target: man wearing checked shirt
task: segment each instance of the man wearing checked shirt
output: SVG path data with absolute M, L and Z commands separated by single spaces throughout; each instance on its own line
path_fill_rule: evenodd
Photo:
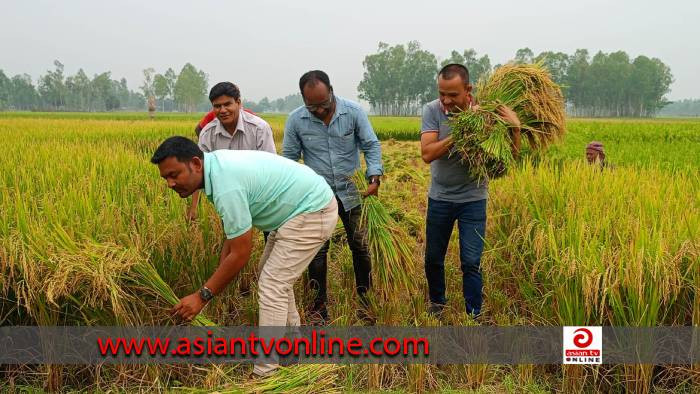
M 364 307 L 366 303 L 365 295 L 371 286 L 371 263 L 366 231 L 359 228 L 361 209 L 361 196 L 350 178 L 360 167 L 360 150 L 364 153 L 370 185 L 364 196 L 377 194 L 383 172 L 380 144 L 364 111 L 357 103 L 335 96 L 327 74 L 319 70 L 312 70 L 303 75 L 298 83 L 305 105 L 290 113 L 285 126 L 282 155 L 297 162 L 303 156 L 304 163 L 324 178 L 331 187 L 337 200 L 339 214 L 347 234 L 348 243 L 352 253 L 357 292 Z M 328 242 L 327 241 L 309 265 L 309 277 L 311 288 L 316 292 L 313 308 L 313 319 L 322 324 L 328 320 L 326 305 L 327 299 L 326 287 Z M 366 311 L 360 310 L 361 317 L 366 318 Z

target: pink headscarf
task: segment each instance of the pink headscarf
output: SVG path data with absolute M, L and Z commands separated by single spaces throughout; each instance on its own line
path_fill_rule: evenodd
M 604 150 L 603 145 L 601 142 L 597 141 L 591 141 L 586 147 L 587 151 L 588 149 L 592 150 L 597 151 L 599 156 L 601 160 L 605 160 L 605 154 Z

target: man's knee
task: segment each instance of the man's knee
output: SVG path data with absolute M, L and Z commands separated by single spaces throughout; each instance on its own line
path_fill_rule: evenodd
M 478 272 L 480 269 L 480 256 L 466 255 L 468 256 L 461 256 L 461 268 L 463 272 L 468 273 Z
M 348 244 L 350 248 L 353 253 L 365 254 L 369 254 L 369 245 L 367 232 L 363 230 L 356 229 L 352 232 L 348 232 L 347 236 L 348 238 Z
M 269 306 L 273 299 L 286 299 L 288 296 L 288 292 L 292 289 L 292 285 L 276 278 L 274 274 L 266 270 L 263 270 L 258 283 L 258 295 L 260 304 L 264 306 Z
M 427 243 L 425 251 L 425 262 L 426 266 L 443 266 L 447 250 L 447 247 L 442 245 L 437 245 L 434 243 Z

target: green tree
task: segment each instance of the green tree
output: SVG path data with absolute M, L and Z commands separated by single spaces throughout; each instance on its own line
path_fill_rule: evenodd
M 155 95 L 153 83 L 153 78 L 155 71 L 153 68 L 148 68 L 143 70 L 144 80 L 142 85 L 140 88 L 144 96 L 147 98 Z
M 170 106 L 169 110 L 171 111 L 173 110 L 174 96 L 174 89 L 177 79 L 177 75 L 172 68 L 168 68 L 165 73 L 164 75 L 167 80 L 170 94 L 168 98 Z
M 112 81 L 118 100 L 119 100 L 120 108 L 129 108 L 130 98 L 132 93 L 128 87 L 127 81 L 125 78 L 121 78 L 119 82 L 115 81 Z
M 128 103 L 127 108 L 134 110 L 142 110 L 146 105 L 146 99 L 142 93 L 138 92 L 130 91 Z
M 266 97 L 264 97 L 259 103 L 260 112 L 270 111 L 270 102 L 268 98 Z
M 20 75 L 15 75 L 11 80 L 11 102 L 13 107 L 18 110 L 33 110 L 38 107 L 40 98 L 31 80 L 31 77 L 27 74 Z
M 477 57 L 477 52 L 473 49 L 467 49 L 461 54 L 453 50 L 449 59 L 447 59 L 441 63 L 441 67 L 451 63 L 463 64 L 468 68 L 470 83 L 475 86 L 481 78 L 488 76 L 491 71 L 491 63 L 488 55 L 483 55 L 481 58 Z
M 469 71 L 472 84 L 476 84 L 483 78 L 487 77 L 492 70 L 489 56 L 485 54 L 479 58 L 477 58 L 477 52 L 473 49 L 469 49 L 464 51 L 465 64 Z
M 165 101 L 171 96 L 170 84 L 168 80 L 165 76 L 160 74 L 156 74 L 153 80 L 153 84 L 154 92 L 155 96 L 161 104 L 161 111 L 165 111 Z
M 91 82 L 91 95 L 93 103 L 98 110 L 103 110 L 110 111 L 120 108 L 120 103 L 115 89 L 115 85 L 111 78 L 111 72 L 105 72 L 95 76 Z
M 9 78 L 5 74 L 1 69 L 0 71 L 0 110 L 7 109 L 11 104 L 11 82 Z
M 70 108 L 74 110 L 85 111 L 91 111 L 90 102 L 90 79 L 81 67 L 75 75 L 69 76 L 66 80 L 66 88 L 68 92 L 68 97 L 67 101 Z
M 271 109 L 271 104 L 268 98 L 264 97 L 263 99 L 258 102 L 250 101 L 243 99 L 243 106 L 257 113 L 266 112 L 271 112 L 272 108 Z
M 608 54 L 599 51 L 592 59 L 588 71 L 589 83 L 587 87 L 591 90 L 592 106 L 592 116 L 624 116 L 626 112 L 625 108 L 628 98 L 629 91 L 628 87 L 631 81 L 632 66 L 629 57 L 624 51 L 620 51 Z
M 584 116 L 591 105 L 587 86 L 588 82 L 589 52 L 585 49 L 578 49 L 570 58 L 564 82 L 567 87 L 567 101 L 572 104 L 573 115 Z
M 526 47 L 527 48 L 522 48 L 517 50 L 515 55 L 514 62 L 517 63 L 522 64 L 526 64 L 533 63 L 534 59 L 534 54 L 532 50 L 530 48 Z
M 651 116 L 668 104 L 665 95 L 669 92 L 670 84 L 674 81 L 669 68 L 658 59 L 651 59 L 645 56 L 638 56 L 633 62 L 632 79 L 629 89 L 629 113 L 633 116 L 640 116 L 644 117 Z
M 566 53 L 560 52 L 545 51 L 539 54 L 534 60 L 536 62 L 542 63 L 552 75 L 552 79 L 559 85 L 564 85 L 565 82 L 570 61 L 570 57 Z
M 700 117 L 700 99 L 686 99 L 666 104 L 659 112 L 658 115 L 663 116 L 682 116 L 686 117 L 690 116 L 695 117 Z
M 407 44 L 407 51 L 402 73 L 403 77 L 400 85 L 402 94 L 406 98 L 402 103 L 398 111 L 400 115 L 410 115 L 419 113 L 423 104 L 435 99 L 437 97 L 436 74 L 438 70 L 437 63 L 437 58 L 432 53 L 421 49 L 420 44 L 416 41 L 412 41 Z
M 447 65 L 448 64 L 457 64 L 466 65 L 466 61 L 464 56 L 458 52 L 454 50 L 452 50 L 449 58 L 446 59 L 441 62 L 440 66 L 443 67 Z
M 379 42 L 377 53 L 366 56 L 363 63 L 365 69 L 363 77 L 358 86 L 359 98 L 369 102 L 374 112 L 383 115 L 390 113 L 389 106 L 395 95 L 394 88 L 399 82 L 397 78 L 389 65 L 390 59 L 392 56 L 391 51 L 397 51 L 399 47 L 392 49 L 387 43 Z
M 206 74 L 202 71 L 197 69 L 191 64 L 187 62 L 180 73 L 175 84 L 174 91 L 175 101 L 185 112 L 194 112 L 199 104 L 206 102 L 206 92 L 208 83 Z
M 581 49 L 570 55 L 564 82 L 567 87 L 565 91 L 570 113 L 579 116 L 629 116 L 646 117 L 653 116 L 668 103 L 665 97 L 673 80 L 670 68 L 657 58 L 651 59 L 645 56 L 639 56 L 632 61 L 626 52 L 620 51 L 607 54 L 599 51 L 589 62 L 588 51 Z
M 437 58 L 431 53 L 422 49 L 417 41 L 411 41 L 405 46 L 400 44 L 392 47 L 383 42 L 379 43 L 377 53 L 366 56 L 363 65 L 365 69 L 362 80 L 358 86 L 359 97 L 369 102 L 374 112 L 383 115 L 406 115 L 418 113 L 422 105 L 436 96 L 435 76 L 437 72 Z
M 66 91 L 64 79 L 64 65 L 57 60 L 54 61 L 55 71 L 47 71 L 47 73 L 39 79 L 39 92 L 44 103 L 52 109 L 57 110 L 61 109 L 65 103 Z
M 295 93 L 285 96 L 281 101 L 281 106 L 279 107 L 279 111 L 284 112 L 290 112 L 299 107 L 304 105 L 303 99 L 300 93 Z

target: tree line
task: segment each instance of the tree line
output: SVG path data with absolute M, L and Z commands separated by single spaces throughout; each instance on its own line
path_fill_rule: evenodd
M 90 112 L 103 111 L 132 110 L 143 111 L 146 107 L 148 97 L 155 97 L 160 111 L 171 111 L 175 110 L 187 112 L 206 109 L 211 105 L 206 98 L 208 82 L 206 73 L 187 63 L 177 75 L 170 67 L 164 74 L 157 74 L 153 68 L 143 69 L 144 81 L 138 92 L 129 89 L 125 77 L 118 80 L 113 79 L 109 71 L 94 75 L 90 78 L 81 67 L 74 75 L 66 76 L 63 64 L 56 59 L 53 69 L 40 76 L 35 86 L 29 74 L 20 74 L 10 77 L 0 70 L 0 110 L 86 111 Z
M 649 117 L 657 114 L 691 116 L 698 113 L 695 101 L 672 104 L 665 99 L 673 79 L 670 68 L 659 59 L 640 55 L 633 59 L 623 51 L 608 53 L 598 52 L 592 57 L 586 49 L 578 49 L 572 54 L 548 51 L 535 55 L 530 48 L 518 49 L 510 62 L 523 63 L 539 62 L 549 70 L 554 80 L 561 85 L 570 115 L 600 117 L 606 116 Z M 28 74 L 20 74 L 10 77 L 0 70 L 0 110 L 98 111 L 133 110 L 145 110 L 149 97 L 154 99 L 158 111 L 175 111 L 188 112 L 208 110 L 208 75 L 188 62 L 177 74 L 171 67 L 159 74 L 152 68 L 143 69 L 143 83 L 136 92 L 129 89 L 125 78 L 113 79 L 109 71 L 89 77 L 81 67 L 75 75 L 66 76 L 63 64 L 56 59 L 53 69 L 40 76 L 35 85 Z M 440 67 L 449 63 L 461 63 L 469 68 L 472 85 L 501 65 L 493 65 L 487 54 L 480 55 L 473 49 L 451 52 L 449 57 L 440 62 L 434 54 L 422 48 L 419 42 L 412 41 L 406 44 L 391 45 L 380 42 L 376 53 L 365 56 L 363 77 L 358 86 L 359 98 L 369 103 L 373 113 L 380 115 L 418 115 L 423 105 L 437 97 L 435 77 Z M 256 112 L 289 112 L 303 104 L 300 93 L 272 100 L 265 97 L 259 102 L 244 100 L 244 105 Z M 668 104 L 668 109 L 658 112 Z
M 518 49 L 510 62 L 521 63 L 541 62 L 550 72 L 554 80 L 561 85 L 566 99 L 568 113 L 572 115 L 600 117 L 604 116 L 645 117 L 653 116 L 668 103 L 665 96 L 669 91 L 673 78 L 670 68 L 659 59 L 640 55 L 633 59 L 623 51 L 608 53 L 598 52 L 592 57 L 586 49 L 578 49 L 572 54 L 547 51 L 535 55 L 530 48 Z M 364 70 L 363 78 L 358 86 L 359 97 L 369 103 L 373 112 L 380 115 L 408 115 L 419 114 L 421 106 L 437 97 L 435 77 L 440 67 L 450 63 L 464 64 L 469 69 L 472 85 L 501 65 L 492 65 L 488 55 L 478 55 L 474 49 L 467 49 L 462 52 L 452 51 L 449 58 L 439 62 L 435 55 L 423 49 L 417 41 L 412 41 L 407 44 L 390 45 L 385 43 L 379 43 L 377 52 L 366 56 L 363 62 Z
M 676 101 L 664 107 L 658 114 L 660 116 L 671 116 L 692 117 L 696 117 L 700 116 L 700 99 L 686 99 L 684 100 Z
M 59 110 L 88 111 L 110 111 L 120 109 L 140 109 L 144 108 L 145 99 L 141 94 L 133 92 L 128 88 L 126 79 L 115 80 L 111 78 L 111 72 L 96 73 L 91 79 L 82 68 L 74 75 L 66 77 L 64 71 L 64 65 L 56 59 L 54 63 L 55 69 L 48 71 L 38 79 L 36 87 L 28 74 L 20 74 L 10 77 L 0 70 L 0 110 L 44 110 L 55 111 Z
M 198 69 L 190 63 L 186 63 L 178 75 L 172 68 L 168 68 L 163 74 L 158 73 L 152 68 L 143 69 L 144 80 L 140 89 L 145 97 L 153 97 L 156 99 L 157 109 L 164 112 L 169 111 L 192 112 L 205 110 L 209 110 L 210 104 L 207 98 L 208 92 L 208 75 L 202 70 Z
M 304 104 L 303 100 L 300 93 L 296 93 L 288 95 L 283 98 L 272 100 L 266 97 L 257 102 L 249 100 L 243 99 L 243 106 L 257 113 L 268 112 L 288 113 Z
M 171 67 L 161 74 L 152 68 L 143 69 L 143 82 L 137 91 L 129 90 L 125 77 L 118 80 L 113 79 L 109 71 L 89 77 L 81 67 L 75 75 L 66 76 L 64 65 L 56 59 L 53 69 L 40 76 L 35 84 L 27 73 L 9 77 L 0 68 L 0 110 L 36 111 L 83 111 L 88 112 L 130 110 L 135 111 L 143 111 L 147 109 L 147 101 L 149 97 L 155 98 L 156 110 L 162 112 L 178 111 L 183 112 L 206 111 L 210 110 L 211 105 L 208 99 L 209 80 L 207 74 L 190 63 L 185 64 L 178 74 Z M 243 99 L 243 105 L 256 112 L 289 112 L 303 104 L 300 93 L 276 99 L 264 98 L 258 102 Z

